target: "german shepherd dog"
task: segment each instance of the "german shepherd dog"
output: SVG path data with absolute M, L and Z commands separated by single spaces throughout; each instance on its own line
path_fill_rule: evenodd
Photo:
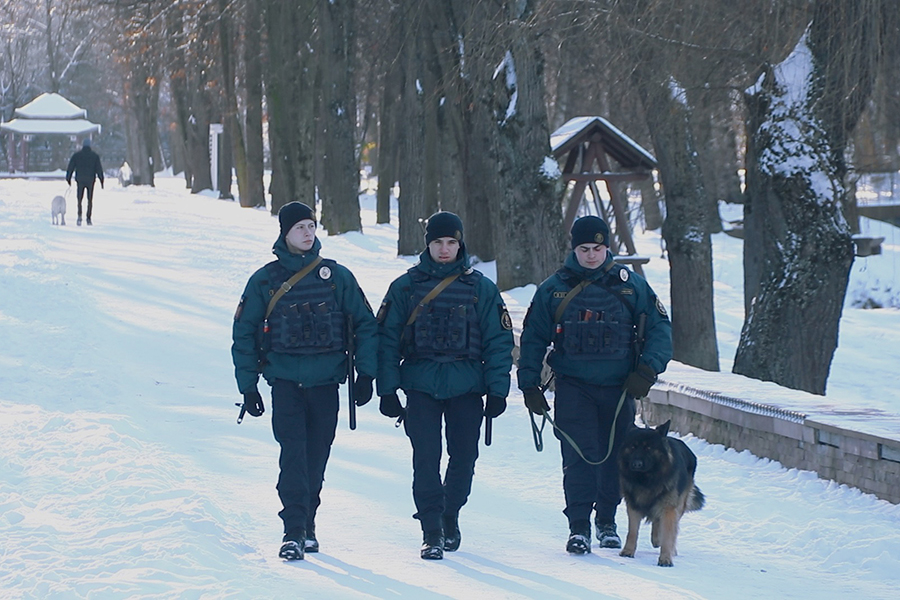
M 673 567 L 672 557 L 676 554 L 676 542 L 680 519 L 686 511 L 699 510 L 704 506 L 705 497 L 693 481 L 698 459 L 682 440 L 667 436 L 671 420 L 655 428 L 633 428 L 626 434 L 618 456 L 618 461 L 621 489 L 626 503 L 628 518 L 628 532 L 626 542 L 619 555 L 634 558 L 641 520 L 645 518 L 652 523 L 651 542 L 654 548 L 660 547 L 658 566 Z

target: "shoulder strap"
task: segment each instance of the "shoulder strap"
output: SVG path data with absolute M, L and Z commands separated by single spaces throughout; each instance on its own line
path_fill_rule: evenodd
M 463 273 L 458 272 L 445 278 L 432 289 L 413 310 L 406 324 L 408 326 L 415 322 L 421 309 L 426 306 L 447 287 Z
M 322 260 L 322 256 L 317 256 L 313 261 L 301 270 L 294 274 L 292 277 L 282 284 L 280 288 L 275 292 L 268 305 L 265 316 L 266 320 L 270 315 L 279 299 L 285 294 L 298 282 L 311 272 Z
M 583 280 L 569 291 L 560 304 L 557 309 L 554 316 L 554 323 L 558 324 L 560 321 L 566 308 L 573 298 L 586 288 L 593 281 L 585 279 Z
M 572 299 L 592 283 L 599 282 L 601 280 L 589 280 L 585 279 L 571 289 L 564 298 L 556 310 L 554 317 L 554 323 L 558 325 L 566 308 Z M 608 288 L 608 286 L 604 286 L 626 304 L 627 307 L 631 308 L 620 294 Z M 617 264 L 613 261 L 603 268 L 608 273 Z

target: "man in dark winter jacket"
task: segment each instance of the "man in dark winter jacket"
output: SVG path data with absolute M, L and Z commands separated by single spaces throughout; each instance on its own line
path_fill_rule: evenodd
M 439 211 L 427 221 L 425 240 L 427 246 L 418 263 L 392 283 L 379 311 L 378 393 L 381 397 L 380 410 L 387 417 L 402 418 L 413 449 L 413 496 L 424 539 L 420 554 L 423 559 L 442 559 L 444 551 L 455 551 L 461 543 L 458 515 L 471 490 L 482 419 L 493 419 L 505 411 L 510 382 L 513 343 L 512 323 L 496 285 L 471 267 L 463 240 L 463 224 L 456 214 Z M 442 421 L 445 427 L 449 460 L 443 482 L 441 477 Z M 397 392 L 401 388 L 406 395 L 406 408 L 401 405 Z
M 73 154 L 68 164 L 66 176 L 67 183 L 71 185 L 72 176 L 74 171 L 77 188 L 77 225 L 82 225 L 82 201 L 85 191 L 87 192 L 87 225 L 92 225 L 92 203 L 95 178 L 99 178 L 101 189 L 104 185 L 104 176 L 100 158 L 91 148 L 91 142 L 89 138 L 84 138 L 82 149 Z
M 279 210 L 280 234 L 272 249 L 277 258 L 251 275 L 234 317 L 232 353 L 238 388 L 244 399 L 243 409 L 252 416 L 262 416 L 265 407 L 257 386 L 260 372 L 271 387 L 273 432 L 281 448 L 277 489 L 284 509 L 280 512 L 285 532 L 279 556 L 288 560 L 302 560 L 305 552 L 318 552 L 315 524 L 325 470 L 336 429 L 339 409 L 338 386 L 348 376 L 347 351 L 347 318 L 353 319 L 356 377 L 352 384 L 356 403 L 359 407 L 371 399 L 376 366 L 377 324 L 367 301 L 351 271 L 334 261 L 320 257 L 321 242 L 316 237 L 316 218 L 310 206 L 292 201 Z
M 626 431 L 634 425 L 635 410 L 634 399 L 644 397 L 672 357 L 671 325 L 664 307 L 645 280 L 614 260 L 608 249 L 609 227 L 597 216 L 578 218 L 572 228 L 572 252 L 566 259 L 563 267 L 538 287 L 524 321 L 518 366 L 518 383 L 530 412 L 540 414 L 549 409 L 541 385 L 541 370 L 547 347 L 553 345 L 547 361 L 555 376 L 555 424 L 579 447 L 585 458 L 558 431 L 563 461 L 563 482 L 570 533 L 566 548 L 573 555 L 591 552 L 591 511 L 595 511 L 594 519 L 599 547 L 620 548 L 615 521 L 616 509 L 621 500 L 617 463 L 618 449 Z M 643 344 L 638 338 L 643 323 Z M 615 443 L 610 452 L 610 435 Z

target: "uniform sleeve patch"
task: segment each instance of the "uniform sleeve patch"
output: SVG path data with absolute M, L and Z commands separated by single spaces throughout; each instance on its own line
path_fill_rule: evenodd
M 498 310 L 500 314 L 500 321 L 501 325 L 504 330 L 512 330 L 513 326 L 511 318 L 507 309 L 503 304 L 498 304 Z
M 384 300 L 381 305 L 377 314 L 376 319 L 378 323 L 382 323 L 385 319 L 387 315 L 390 306 L 390 302 L 388 300 Z
M 664 317 L 668 318 L 668 316 L 665 308 L 657 295 L 656 300 L 656 307 L 659 313 Z
M 234 320 L 236 321 L 240 320 L 241 315 L 243 310 L 246 297 L 242 296 L 236 309 L 234 316 Z

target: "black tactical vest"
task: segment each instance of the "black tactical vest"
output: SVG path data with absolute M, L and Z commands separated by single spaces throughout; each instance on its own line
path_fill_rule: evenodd
M 344 315 L 338 310 L 332 279 L 336 264 L 333 260 L 323 259 L 313 271 L 304 277 L 279 299 L 268 319 L 269 351 L 297 355 L 309 355 L 344 350 Z M 266 265 L 270 280 L 270 296 L 295 273 L 283 267 L 277 260 Z
M 474 270 L 458 277 L 419 312 L 417 319 L 404 330 L 404 358 L 427 359 L 442 362 L 469 359 L 481 361 L 482 355 L 482 338 L 480 324 L 476 308 L 476 287 L 483 274 Z M 417 306 L 439 281 L 414 267 L 408 271 L 412 280 L 412 306 Z
M 617 268 L 586 287 L 569 302 L 556 328 L 554 343 L 555 351 L 572 360 L 586 360 L 601 359 L 618 360 L 630 357 L 633 350 L 634 324 L 631 306 L 624 296 L 633 292 L 619 277 Z M 559 271 L 560 276 L 573 288 L 580 281 L 567 271 Z M 562 300 L 551 303 L 554 310 Z

